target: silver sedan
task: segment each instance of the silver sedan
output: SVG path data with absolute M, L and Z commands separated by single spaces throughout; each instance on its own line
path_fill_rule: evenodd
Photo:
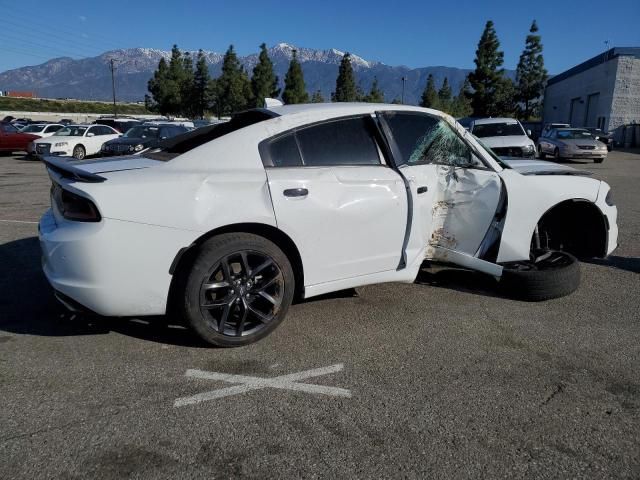
M 602 163 L 607 155 L 607 148 L 605 144 L 595 139 L 591 133 L 585 129 L 571 128 L 557 128 L 549 131 L 546 135 L 539 138 L 538 143 L 538 151 L 540 158 L 546 158 L 547 154 L 553 156 L 555 160 L 566 159 L 592 159 L 596 163 Z

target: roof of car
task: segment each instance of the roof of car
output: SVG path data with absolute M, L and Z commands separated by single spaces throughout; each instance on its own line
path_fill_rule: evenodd
M 376 110 L 419 111 L 434 113 L 440 113 L 433 110 L 410 105 L 355 102 L 337 102 L 333 103 L 292 104 L 289 105 L 275 106 L 264 109 L 280 116 L 294 115 L 299 114 L 306 114 L 322 116 L 338 116 L 370 112 L 375 112 Z
M 517 123 L 517 120 L 513 118 L 501 117 L 496 117 L 494 118 L 483 118 L 474 120 L 473 123 L 476 125 L 486 124 L 503 123 Z

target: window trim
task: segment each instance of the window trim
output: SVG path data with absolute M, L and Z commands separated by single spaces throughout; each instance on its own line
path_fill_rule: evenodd
M 384 167 L 389 168 L 389 161 L 384 154 L 384 149 L 379 143 L 375 130 L 375 120 L 372 113 L 362 113 L 358 114 L 353 114 L 321 120 L 291 128 L 261 141 L 258 145 L 259 152 L 264 168 L 275 168 L 279 169 L 288 168 L 339 168 L 346 167 L 350 168 L 359 167 Z M 308 165 L 304 163 L 304 157 L 297 134 L 297 132 L 305 129 L 335 122 L 361 118 L 368 119 L 373 122 L 371 126 L 372 129 L 370 133 L 375 146 L 379 162 L 376 164 L 343 164 L 321 165 Z M 270 154 L 270 144 L 285 136 L 292 134 L 297 146 L 302 164 L 295 166 L 276 166 L 273 161 Z

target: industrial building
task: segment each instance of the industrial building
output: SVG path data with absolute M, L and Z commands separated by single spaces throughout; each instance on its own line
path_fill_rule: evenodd
M 544 97 L 543 119 L 545 123 L 555 122 L 568 123 L 575 127 L 596 127 L 608 132 L 616 131 L 620 135 L 625 125 L 640 123 L 640 47 L 616 47 L 609 50 L 551 78 L 547 84 Z

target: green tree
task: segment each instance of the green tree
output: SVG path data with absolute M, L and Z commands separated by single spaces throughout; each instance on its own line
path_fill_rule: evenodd
M 182 57 L 183 68 L 181 73 L 180 86 L 180 103 L 179 114 L 191 117 L 196 116 L 195 108 L 194 89 L 195 91 L 194 78 L 194 70 L 193 61 L 189 52 L 185 52 Z
M 185 69 L 185 62 L 182 53 L 175 43 L 172 48 L 170 61 L 168 67 L 167 79 L 166 79 L 168 94 L 165 100 L 167 104 L 167 110 L 170 115 L 180 115 L 184 109 L 184 98 L 185 90 L 184 86 L 188 76 Z
M 544 66 L 544 61 L 542 53 L 543 47 L 541 41 L 541 36 L 536 34 L 539 30 L 536 21 L 533 20 L 529 32 L 526 38 L 525 48 L 520 56 L 516 72 L 516 76 L 517 100 L 523 104 L 523 108 L 520 111 L 520 117 L 525 120 L 529 119 L 535 114 L 539 107 L 539 100 L 544 90 L 544 86 L 548 76 L 547 71 Z
M 282 96 L 283 101 L 285 104 L 308 103 L 308 93 L 307 93 L 301 66 L 297 59 L 297 53 L 294 49 L 288 70 L 285 77 L 285 87 Z
M 504 96 L 503 88 L 507 85 L 504 81 L 504 71 L 501 67 L 504 60 L 504 53 L 499 50 L 500 44 L 492 21 L 487 21 L 486 25 L 478 44 L 475 61 L 476 67 L 474 71 L 470 73 L 469 78 L 473 91 L 471 103 L 474 116 L 479 117 L 496 116 L 500 114 L 500 103 Z
M 370 90 L 368 94 L 365 98 L 365 101 L 371 103 L 384 103 L 384 93 L 380 89 L 378 83 L 377 77 L 374 77 L 374 79 Z
M 193 110 L 196 117 L 203 118 L 206 110 L 209 108 L 211 94 L 210 85 L 211 80 L 205 55 L 203 51 L 199 49 L 193 80 L 193 90 L 192 94 L 193 102 Z
M 447 77 L 445 77 L 442 85 L 438 93 L 438 98 L 439 108 L 443 111 L 451 113 L 452 93 Z
M 252 102 L 251 84 L 246 73 L 240 63 L 234 50 L 233 45 L 230 45 L 223 58 L 222 72 L 215 82 L 215 102 L 217 111 L 219 116 L 226 116 L 248 108 Z
M 459 91 L 457 96 L 452 100 L 451 114 L 457 118 L 461 118 L 469 116 L 472 112 L 471 103 L 470 99 L 472 95 L 470 84 L 468 77 L 466 77 Z
M 280 93 L 278 86 L 278 77 L 275 75 L 272 61 L 269 57 L 265 43 L 260 44 L 260 52 L 258 62 L 254 68 L 252 73 L 251 84 L 255 107 L 262 107 L 265 98 L 277 98 Z
M 313 94 L 311 98 L 311 102 L 314 103 L 324 103 L 324 98 L 320 90 L 318 88 Z
M 164 58 L 161 58 L 159 62 L 158 67 L 154 72 L 152 77 L 147 83 L 148 90 L 151 95 L 149 105 L 151 106 L 162 115 L 167 115 L 168 113 L 167 99 L 170 93 L 168 89 L 168 65 Z
M 420 106 L 426 108 L 438 108 L 438 92 L 436 91 L 434 78 L 432 74 L 429 74 L 426 85 L 421 98 Z
M 332 100 L 336 102 L 353 102 L 358 100 L 358 91 L 356 87 L 354 74 L 351 63 L 351 58 L 350 53 L 347 52 L 343 57 L 340 64 L 338 74 L 336 81 L 336 89 L 332 96 Z

